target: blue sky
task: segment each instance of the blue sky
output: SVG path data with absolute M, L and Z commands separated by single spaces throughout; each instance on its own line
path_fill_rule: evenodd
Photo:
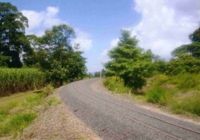
M 133 0 L 120 0 L 117 2 L 114 0 L 47 0 L 49 1 L 43 0 L 7 0 L 17 6 L 19 10 L 26 10 L 43 11 L 49 6 L 51 6 L 59 8 L 59 12 L 57 16 L 68 23 L 73 27 L 78 29 L 88 34 L 92 40 L 92 46 L 90 50 L 85 51 L 84 55 L 87 59 L 88 70 L 92 72 L 101 69 L 101 53 L 104 49 L 110 45 L 110 41 L 114 38 L 118 37 L 122 28 L 130 26 L 138 22 L 139 15 L 133 10 Z
M 145 49 L 151 49 L 156 54 L 165 59 L 170 59 L 170 52 L 175 48 L 182 44 L 189 43 L 188 35 L 196 28 L 199 26 L 200 22 L 199 16 L 200 16 L 200 0 L 120 0 L 119 1 L 113 0 L 41 0 L 0 0 L 2 1 L 10 2 L 18 7 L 19 10 L 23 12 L 24 15 L 28 17 L 30 26 L 26 33 L 33 33 L 41 35 L 45 29 L 49 28 L 55 24 L 66 23 L 73 27 L 77 33 L 77 38 L 76 42 L 80 43 L 84 52 L 84 55 L 87 59 L 87 63 L 88 71 L 93 72 L 100 70 L 102 67 L 102 63 L 108 61 L 107 52 L 116 45 L 120 34 L 120 30 L 125 28 L 131 31 L 132 35 L 136 35 L 139 40 L 139 46 Z

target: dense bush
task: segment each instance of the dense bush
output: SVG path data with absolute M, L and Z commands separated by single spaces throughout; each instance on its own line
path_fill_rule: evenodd
M 27 68 L 19 69 L 1 68 L 0 71 L 0 95 L 6 95 L 9 93 L 11 93 L 21 91 L 29 90 L 41 87 L 44 85 L 45 81 L 45 77 L 43 73 L 36 69 Z

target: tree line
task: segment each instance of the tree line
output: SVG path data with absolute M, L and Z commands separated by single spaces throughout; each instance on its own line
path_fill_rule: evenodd
M 200 28 L 197 28 L 189 37 L 192 43 L 188 44 L 185 44 L 175 49 L 172 53 L 172 58 L 168 61 L 164 60 L 159 57 L 155 55 L 149 50 L 145 51 L 138 46 L 138 41 L 136 37 L 132 37 L 129 31 L 122 31 L 120 39 L 116 47 L 112 49 L 109 53 L 111 60 L 105 64 L 105 70 L 106 76 L 112 76 L 119 77 L 124 81 L 124 85 L 132 89 L 133 91 L 138 92 L 146 83 L 147 78 L 159 73 L 169 75 L 177 75 L 183 73 L 189 73 L 200 74 Z
M 25 67 L 38 68 L 46 74 L 46 78 L 47 82 L 51 82 L 56 85 L 60 85 L 64 82 L 68 82 L 80 79 L 84 77 L 86 73 L 86 65 L 85 67 L 86 59 L 82 56 L 82 52 L 79 49 L 79 44 L 73 44 L 72 41 L 76 38 L 76 34 L 73 28 L 68 25 L 64 24 L 53 26 L 52 28 L 45 31 L 44 35 L 38 36 L 34 34 L 30 35 L 26 35 L 25 31 L 28 26 L 28 20 L 15 6 L 10 3 L 0 2 L 0 67 L 15 68 L 21 68 Z

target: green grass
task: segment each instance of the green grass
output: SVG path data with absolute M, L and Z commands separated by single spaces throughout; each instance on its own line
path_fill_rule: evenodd
M 144 95 L 140 95 L 139 98 L 138 97 L 138 95 L 132 94 L 134 98 L 135 99 L 140 99 L 140 101 L 144 101 L 148 102 L 162 106 L 164 106 L 170 110 L 175 113 L 190 115 L 195 116 L 200 116 L 200 74 L 192 74 L 185 73 L 178 75 L 174 76 L 160 75 L 156 75 L 148 79 L 147 80 L 147 84 L 143 89 Z M 109 77 L 104 80 L 104 85 L 110 90 L 117 93 L 127 93 L 131 90 L 124 86 L 123 81 L 119 80 L 119 78 Z
M 123 80 L 117 77 L 108 77 L 110 78 L 106 78 L 104 81 L 104 85 L 111 91 L 118 93 L 123 93 L 121 94 L 125 93 L 128 93 L 132 90 L 129 88 L 124 86 Z
M 175 102 L 173 102 L 170 106 L 171 110 L 176 113 L 181 114 L 193 114 L 197 116 L 200 116 L 200 93 L 190 93 L 190 94 L 183 96 L 183 97 L 179 95 L 179 97 L 174 98 Z
M 59 103 L 58 99 L 56 99 L 53 97 L 47 97 L 47 94 L 44 92 L 47 92 L 46 88 L 42 89 L 44 90 L 37 91 L 33 91 L 22 93 L 15 94 L 7 97 L 1 97 L 0 100 L 0 137 L 10 136 L 15 137 L 19 135 L 23 130 L 25 128 L 30 124 L 31 124 L 33 120 L 37 117 L 39 112 L 44 109 L 45 109 L 49 106 L 58 104 Z
M 176 76 L 170 78 L 170 81 L 171 83 L 176 85 L 178 89 L 183 91 L 192 90 L 200 90 L 200 74 L 192 74 L 182 73 L 184 74 L 180 74 Z
M 13 69 L 15 68 L 0 68 L 0 96 L 4 96 L 9 94 L 21 91 L 25 91 L 34 89 L 39 88 L 43 86 L 44 86 L 45 78 L 44 74 L 38 70 L 37 69 L 29 68 Z
M 152 89 L 146 93 L 146 97 L 147 101 L 153 103 L 157 103 L 161 105 L 165 105 L 167 104 L 170 97 L 168 96 L 170 96 L 167 91 L 162 88 L 157 87 Z

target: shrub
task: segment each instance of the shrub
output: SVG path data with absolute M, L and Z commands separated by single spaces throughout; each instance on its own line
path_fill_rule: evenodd
M 161 105 L 166 105 L 171 98 L 171 95 L 168 93 L 167 92 L 164 88 L 159 87 L 155 87 L 153 88 L 146 93 L 146 97 L 148 102 L 155 103 L 157 103 Z
M 43 86 L 45 82 L 45 78 L 44 73 L 40 72 L 39 70 L 30 68 L 16 69 L 4 68 L 0 68 L 0 95 L 8 95 L 6 94 L 22 91 L 29 90 L 41 87 Z
M 124 82 L 121 78 L 117 77 L 113 77 L 115 76 L 111 77 L 107 77 L 104 81 L 104 85 L 110 90 L 114 92 L 121 93 L 127 93 L 131 91 L 131 89 L 127 87 L 125 87 Z

